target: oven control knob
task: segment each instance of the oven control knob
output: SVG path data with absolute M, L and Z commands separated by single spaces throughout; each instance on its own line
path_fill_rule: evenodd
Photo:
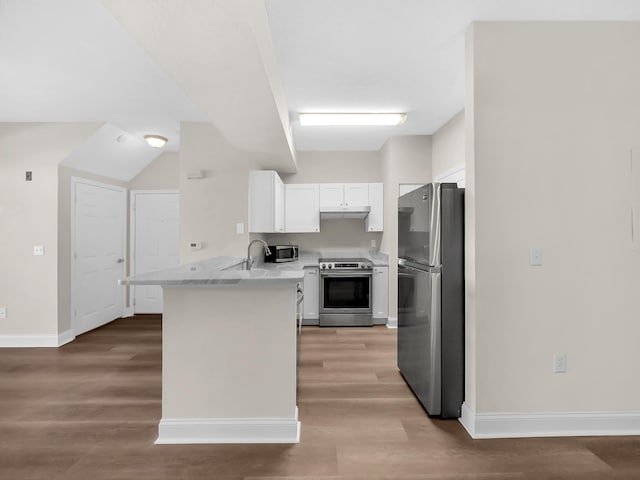
M 328 268 L 330 269 L 334 266 L 332 264 L 328 264 Z
M 321 264 L 320 268 L 323 269 L 327 268 L 326 267 L 326 264 Z

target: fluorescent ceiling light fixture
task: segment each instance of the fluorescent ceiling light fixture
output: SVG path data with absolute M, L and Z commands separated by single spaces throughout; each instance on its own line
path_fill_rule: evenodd
M 406 113 L 299 113 L 300 126 L 394 126 L 401 125 L 406 119 Z
M 165 137 L 158 135 L 144 135 L 145 140 L 147 141 L 149 145 L 155 148 L 161 148 L 167 143 L 168 139 Z

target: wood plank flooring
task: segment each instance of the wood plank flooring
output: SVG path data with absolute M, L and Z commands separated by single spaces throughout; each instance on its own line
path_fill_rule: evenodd
M 640 437 L 561 438 L 472 441 L 457 421 L 429 419 L 402 380 L 395 366 L 395 331 L 382 327 L 344 329 L 304 327 L 301 343 L 298 407 L 303 430 L 300 445 L 154 445 L 161 412 L 161 324 L 158 316 L 139 316 L 117 321 L 84 335 L 60 349 L 0 349 L 0 480 L 70 479 L 75 480 L 199 479 L 246 480 L 365 480 L 407 479 L 416 480 L 457 479 L 473 480 L 488 479 L 560 480 L 640 479 Z

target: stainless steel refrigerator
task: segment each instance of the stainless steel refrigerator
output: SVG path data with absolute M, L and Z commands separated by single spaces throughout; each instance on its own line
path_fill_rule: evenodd
M 462 403 L 464 399 L 464 190 L 453 183 L 431 183 L 399 197 L 398 205 L 398 366 L 404 378 L 429 415 L 460 418 Z

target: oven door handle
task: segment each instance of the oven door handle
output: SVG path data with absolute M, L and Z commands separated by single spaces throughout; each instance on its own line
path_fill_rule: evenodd
M 341 271 L 343 272 L 337 271 L 330 271 L 326 272 L 322 271 L 321 270 L 320 275 L 326 277 L 358 277 L 367 276 L 369 277 L 373 275 L 373 271 L 353 271 L 349 272 Z

